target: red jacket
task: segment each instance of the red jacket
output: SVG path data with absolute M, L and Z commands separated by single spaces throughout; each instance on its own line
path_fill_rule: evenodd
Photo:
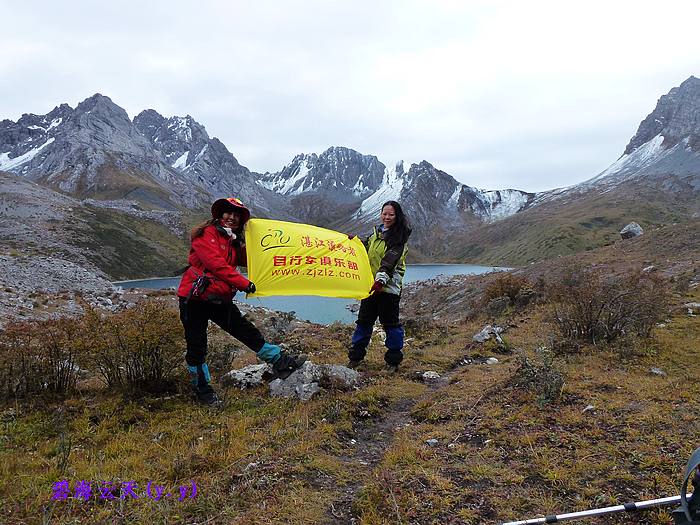
M 194 281 L 203 274 L 209 279 L 209 283 L 201 297 L 192 298 L 198 300 L 219 300 L 230 303 L 237 290 L 244 290 L 250 283 L 236 268 L 239 263 L 247 264 L 245 257 L 245 248 L 238 248 L 242 261 L 237 260 L 238 256 L 234 240 L 224 232 L 218 230 L 213 224 L 204 228 L 203 234 L 192 240 L 188 261 L 190 265 L 183 275 L 177 293 L 181 297 L 189 297 Z

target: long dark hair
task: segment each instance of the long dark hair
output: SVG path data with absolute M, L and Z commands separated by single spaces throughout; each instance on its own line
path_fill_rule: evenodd
M 212 218 L 201 223 L 194 227 L 191 231 L 190 236 L 190 241 L 201 236 L 206 228 L 213 225 L 223 233 L 224 232 L 223 227 L 220 222 L 221 218 Z M 243 229 L 242 224 L 238 230 L 234 232 L 239 238 Z
M 192 240 L 201 236 L 203 233 L 206 227 L 213 225 L 217 225 L 220 219 L 216 218 L 212 218 L 195 226 L 191 231 L 190 238 Z
M 408 219 L 404 213 L 400 204 L 395 201 L 391 200 L 386 202 L 382 205 L 381 210 L 388 205 L 392 206 L 395 212 L 396 219 L 394 225 L 387 231 L 387 240 L 391 243 L 403 244 L 407 241 L 412 231 Z

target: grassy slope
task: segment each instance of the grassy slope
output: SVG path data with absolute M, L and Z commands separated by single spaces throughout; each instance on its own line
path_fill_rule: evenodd
M 359 391 L 328 393 L 306 403 L 270 398 L 264 389 L 225 392 L 226 403 L 221 412 L 198 408 L 185 395 L 131 399 L 93 387 L 63 400 L 39 400 L 4 406 L 0 445 L 0 520 L 4 523 L 36 523 L 49 516 L 52 523 L 350 523 L 353 516 L 360 523 L 487 523 L 677 494 L 682 469 L 700 434 L 700 388 L 693 363 L 700 362 L 700 322 L 679 311 L 657 333 L 657 341 L 640 346 L 633 358 L 589 348 L 557 363 L 568 375 L 561 401 L 540 407 L 532 393 L 510 386 L 518 355 L 529 355 L 554 332 L 543 306 L 499 321 L 511 326 L 505 337 L 516 352 L 495 366 L 462 364 L 463 357 L 488 354 L 472 346 L 470 337 L 487 321 L 481 317 L 453 327 L 426 326 L 418 333 L 409 333 L 406 364 L 396 377 L 382 372 L 382 342 L 373 341 L 363 384 Z M 178 495 L 177 487 L 195 480 L 200 490 L 196 499 L 180 502 L 174 497 L 152 500 L 50 502 L 53 481 L 136 480 L 142 490 L 150 479 Z M 315 362 L 343 362 L 350 327 L 306 327 L 287 341 L 310 352 Z M 433 386 L 416 380 L 416 372 L 435 369 L 444 379 Z M 662 512 L 642 514 L 637 523 L 670 523 Z M 627 517 L 592 520 L 588 523 L 631 523 Z M 234 361 L 235 366 L 254 362 L 249 351 Z M 662 378 L 648 372 L 652 366 L 664 368 L 668 375 Z M 700 300 L 699 290 L 692 295 L 677 297 L 677 301 Z M 216 331 L 213 347 L 230 342 Z M 440 440 L 435 448 L 424 443 L 431 438 Z
M 172 233 L 163 224 L 130 216 L 114 210 L 97 208 L 86 208 L 82 213 L 80 225 L 73 238 L 73 244 L 83 249 L 84 255 L 111 277 L 116 280 L 123 279 L 171 275 L 186 263 L 187 243 Z
M 639 186 L 633 195 L 620 188 L 603 194 L 592 192 L 572 202 L 557 202 L 536 207 L 499 222 L 478 228 L 463 234 L 458 232 L 451 240 L 455 259 L 503 266 L 518 266 L 559 256 L 590 250 L 610 243 L 620 238 L 618 233 L 628 222 L 637 221 L 644 229 L 688 220 L 694 208 L 692 195 L 674 195 Z

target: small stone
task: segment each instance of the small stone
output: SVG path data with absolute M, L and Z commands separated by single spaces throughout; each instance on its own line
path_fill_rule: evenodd
M 439 380 L 440 376 L 437 372 L 433 371 L 427 371 L 423 373 L 421 377 L 422 377 L 423 381 L 429 382 Z
M 696 302 L 689 302 L 684 305 L 686 309 L 687 307 L 688 313 L 688 315 L 692 316 L 700 314 L 700 303 Z
M 653 375 L 660 376 L 667 376 L 667 373 L 660 368 L 656 367 L 652 367 L 650 370 L 650 371 Z
M 592 405 L 587 405 L 582 411 L 582 413 L 584 413 L 595 410 L 595 407 Z
M 249 365 L 241 369 L 236 369 L 232 370 L 221 377 L 222 384 L 240 388 L 241 390 L 254 387 L 263 384 L 265 374 L 271 374 L 272 370 L 269 364 L 257 364 L 255 365 Z
M 438 440 L 433 438 L 434 439 L 429 439 L 425 441 L 426 444 L 432 447 L 436 447 L 439 443 L 439 441 Z
M 491 358 L 486 359 L 486 364 L 491 365 L 493 365 L 499 363 L 499 361 L 498 359 L 494 357 L 489 357 Z

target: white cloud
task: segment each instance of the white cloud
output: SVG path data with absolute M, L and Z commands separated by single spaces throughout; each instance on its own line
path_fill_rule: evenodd
M 0 42 L 4 57 L 0 62 L 0 117 L 16 119 L 24 112 L 44 113 L 63 101 L 74 105 L 97 91 L 107 95 L 133 115 L 150 107 L 166 116 L 191 114 L 228 147 L 241 163 L 256 171 L 278 170 L 298 152 L 319 152 L 331 145 L 344 145 L 378 157 L 389 166 L 401 158 L 425 159 L 472 186 L 540 190 L 578 182 L 593 176 L 618 157 L 641 120 L 652 110 L 658 97 L 693 74 L 700 75 L 696 29 L 700 5 L 694 1 L 649 2 L 451 1 L 328 2 L 320 0 L 274 2 L 123 2 L 108 4 L 83 1 L 16 3 L 2 0 L 3 26 Z

